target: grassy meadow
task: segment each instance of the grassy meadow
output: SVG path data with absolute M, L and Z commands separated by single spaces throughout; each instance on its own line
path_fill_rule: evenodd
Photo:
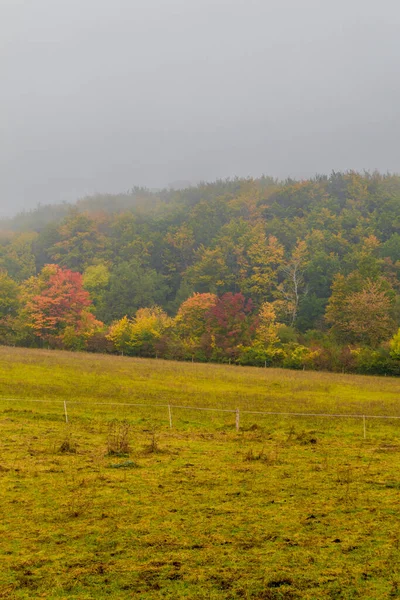
M 0 347 L 0 598 L 127 599 L 296 599 L 355 598 L 372 599 L 400 597 L 400 420 L 366 418 L 366 439 L 362 420 L 349 415 L 400 415 L 399 380 L 395 379 L 146 360 L 112 356 Z M 343 418 L 259 415 L 243 411 L 346 414 Z M 236 432 L 234 412 L 186 410 L 183 406 L 240 410 L 240 431 Z M 167 404 L 172 405 L 173 428 L 169 427 Z M 65 423 L 64 400 L 69 422 Z

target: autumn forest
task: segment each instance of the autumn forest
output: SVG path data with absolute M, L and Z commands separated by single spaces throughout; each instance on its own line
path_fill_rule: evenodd
M 90 196 L 72 205 L 39 206 L 36 210 L 0 222 L 0 343 L 6 345 L 82 350 L 178 360 L 225 362 L 234 364 L 379 374 L 400 375 L 400 175 L 347 172 L 315 177 L 309 180 L 239 179 L 206 183 L 180 191 L 166 190 L 157 192 L 136 188 L 124 194 Z

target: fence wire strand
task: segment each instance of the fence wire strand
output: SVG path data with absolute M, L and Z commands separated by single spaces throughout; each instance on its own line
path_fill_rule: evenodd
M 129 403 L 113 402 L 91 402 L 68 400 L 69 401 L 48 399 L 30 399 L 1 397 L 0 401 L 9 402 L 44 403 L 53 403 L 65 406 L 65 404 L 79 406 L 108 406 L 141 407 L 190 410 L 235 413 L 238 411 L 242 414 L 273 416 L 283 416 L 337 418 L 372 419 L 392 419 L 396 420 L 400 419 L 400 415 L 379 415 L 336 413 L 311 413 L 289 412 L 255 411 L 237 409 L 230 409 L 214 407 L 199 407 L 168 404 Z

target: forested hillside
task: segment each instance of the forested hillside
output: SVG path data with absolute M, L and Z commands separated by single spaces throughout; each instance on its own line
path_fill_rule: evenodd
M 0 254 L 0 337 L 3 344 L 63 347 L 182 359 L 225 361 L 249 364 L 396 374 L 400 371 L 400 223 L 400 176 L 349 172 L 317 177 L 306 181 L 276 181 L 270 178 L 221 181 L 179 191 L 152 192 L 137 188 L 126 194 L 92 196 L 73 205 L 45 206 L 2 222 Z

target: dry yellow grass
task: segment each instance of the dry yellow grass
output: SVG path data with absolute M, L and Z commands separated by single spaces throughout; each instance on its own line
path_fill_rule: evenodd
M 400 424 L 396 421 L 368 420 L 366 441 L 360 420 L 243 415 L 241 432 L 234 431 L 235 414 L 173 409 L 174 428 L 170 431 L 166 408 L 126 407 L 123 403 L 170 404 L 278 411 L 398 414 L 398 381 L 393 379 L 178 363 L 58 352 L 0 348 L 0 598 L 126 599 L 254 599 L 387 598 L 399 596 L 400 533 L 399 516 Z M 128 427 L 130 448 L 121 455 L 110 453 L 110 421 L 114 427 Z M 67 401 L 70 423 L 64 424 L 63 401 Z M 52 400 L 46 404 L 24 400 Z M 95 406 L 109 401 L 114 406 Z

